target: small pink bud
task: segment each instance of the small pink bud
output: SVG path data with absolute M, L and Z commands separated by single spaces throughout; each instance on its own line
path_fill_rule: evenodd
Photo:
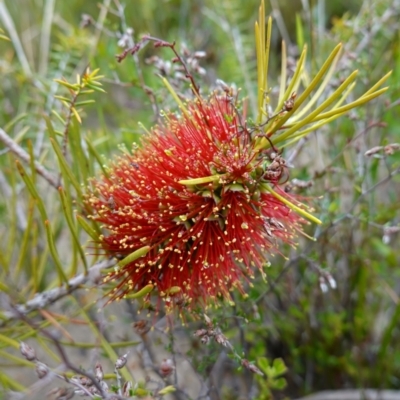
M 205 314 L 204 315 L 205 323 L 206 323 L 208 327 L 212 327 L 212 322 L 210 318 Z
M 208 331 L 205 329 L 200 329 L 194 332 L 194 336 L 199 337 L 201 337 L 207 334 Z
M 160 372 L 161 374 L 164 378 L 169 376 L 170 375 L 171 375 L 175 368 L 171 359 L 164 359 L 161 364 L 160 367 Z
M 122 392 L 125 397 L 131 397 L 131 395 L 132 383 L 130 381 L 126 381 L 123 386 Z
M 201 343 L 204 344 L 208 344 L 210 341 L 210 337 L 208 335 L 204 335 L 201 339 Z
M 144 335 L 146 333 L 150 330 L 150 327 L 148 321 L 144 320 L 137 320 L 133 325 L 134 330 L 140 335 Z
M 39 379 L 41 379 L 45 377 L 48 374 L 49 370 L 48 366 L 43 363 L 37 361 L 35 370 L 37 374 Z
M 32 361 L 36 360 L 36 354 L 34 349 L 30 346 L 24 342 L 20 342 L 20 349 L 21 353 L 28 361 Z
M 226 347 L 228 342 L 227 338 L 221 333 L 219 333 L 215 335 L 214 338 L 217 343 Z
M 118 358 L 115 364 L 115 368 L 117 369 L 121 369 L 125 366 L 127 361 L 127 357 L 129 353 L 127 353 L 122 356 Z
M 380 152 L 383 148 L 382 146 L 376 146 L 368 150 L 363 154 L 366 156 L 371 156 L 376 154 Z
M 396 143 L 392 143 L 385 146 L 384 149 L 385 154 L 390 155 L 391 155 L 400 150 L 400 144 Z
M 252 364 L 246 359 L 242 359 L 241 363 L 243 367 L 247 369 L 252 372 L 262 376 L 264 375 L 260 369 L 253 364 Z
M 72 383 L 73 382 L 75 382 L 83 386 L 88 387 L 93 385 L 93 382 L 88 378 L 84 376 L 76 375 L 71 378 Z
M 196 58 L 203 58 L 207 56 L 205 55 L 207 55 L 205 51 L 197 51 L 195 52 L 194 52 L 193 56 Z
M 98 381 L 102 381 L 104 377 L 104 374 L 103 369 L 100 363 L 96 363 L 95 370 L 95 375 Z
M 296 93 L 293 92 L 290 98 L 284 102 L 284 110 L 287 111 L 291 111 L 293 109 L 295 102 L 296 97 L 297 97 Z

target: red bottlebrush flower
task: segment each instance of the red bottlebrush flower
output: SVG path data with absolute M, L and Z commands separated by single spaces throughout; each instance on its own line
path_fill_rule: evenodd
M 284 160 L 270 149 L 268 152 L 257 147 L 256 143 L 260 140 L 243 122 L 236 107 L 228 97 L 214 95 L 208 100 L 197 99 L 189 104 L 180 118 L 172 114 L 165 117 L 165 124 L 156 127 L 143 141 L 142 147 L 119 157 L 109 169 L 109 175 L 93 181 L 94 190 L 88 195 L 86 202 L 93 211 L 90 218 L 103 224 L 106 233 L 100 237 L 101 245 L 109 255 L 126 256 L 144 246 L 149 246 L 150 250 L 145 256 L 111 272 L 104 281 L 116 280 L 117 284 L 111 294 L 112 299 L 118 299 L 152 284 L 168 305 L 184 304 L 190 308 L 200 303 L 206 305 L 218 298 L 231 299 L 230 292 L 235 288 L 244 293 L 243 282 L 253 277 L 255 267 L 263 273 L 267 255 L 276 250 L 279 242 L 293 243 L 293 238 L 303 219 L 289 208 L 282 199 L 297 202 L 280 188 L 279 181 L 287 175 Z M 274 193 L 265 189 L 270 185 L 275 186 Z

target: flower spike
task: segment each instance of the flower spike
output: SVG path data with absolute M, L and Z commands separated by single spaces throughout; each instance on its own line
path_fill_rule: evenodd
M 91 188 L 86 195 L 85 202 L 90 212 L 89 218 L 101 224 L 104 231 L 97 239 L 106 253 L 121 260 L 103 280 L 108 283 L 113 282 L 110 300 L 118 300 L 123 298 L 146 299 L 156 295 L 158 303 L 164 302 L 167 309 L 182 308 L 192 310 L 200 306 L 204 308 L 217 304 L 217 298 L 233 304 L 231 293 L 236 288 L 245 298 L 247 284 L 254 278 L 256 269 L 264 278 L 269 256 L 279 252 L 280 243 L 286 243 L 295 246 L 298 233 L 303 234 L 302 227 L 308 220 L 318 224 L 322 223 L 285 185 L 289 178 L 289 170 L 282 153 L 285 147 L 354 108 L 366 103 L 383 93 L 387 88 L 380 88 L 390 74 L 384 77 L 362 96 L 346 104 L 346 100 L 354 88 L 357 71 L 352 72 L 334 92 L 323 98 L 340 56 L 342 44 L 336 46 L 313 79 L 306 79 L 306 46 L 302 51 L 293 76 L 286 85 L 286 45 L 282 45 L 282 73 L 278 103 L 272 116 L 268 83 L 268 69 L 272 22 L 270 17 L 266 23 L 264 2 L 262 0 L 258 20 L 255 25 L 258 77 L 257 108 L 254 112 L 255 124 L 246 120 L 246 107 L 227 89 L 203 97 L 186 65 L 175 49 L 175 45 L 149 36 L 120 56 L 119 60 L 140 50 L 146 41 L 154 41 L 156 46 L 170 48 L 185 71 L 193 92 L 193 99 L 183 102 L 169 82 L 163 77 L 163 82 L 177 103 L 182 115 L 163 113 L 161 124 L 154 127 L 143 136 L 142 146 L 115 159 L 105 175 L 98 179 L 93 179 Z M 91 237 L 96 236 L 96 231 L 90 230 Z

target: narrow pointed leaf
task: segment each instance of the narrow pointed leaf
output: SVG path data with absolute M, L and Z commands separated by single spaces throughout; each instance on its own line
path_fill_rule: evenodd
M 123 268 L 123 267 L 132 262 L 146 255 L 150 249 L 150 247 L 149 246 L 145 246 L 137 250 L 130 254 L 118 263 L 119 267 Z
M 88 267 L 85 255 L 82 249 L 76 228 L 75 223 L 72 217 L 72 210 L 70 206 L 70 202 L 68 201 L 64 192 L 62 188 L 59 188 L 60 197 L 62 204 L 62 208 L 73 239 L 75 243 L 84 267 L 85 273 L 88 271 Z M 76 271 L 73 271 L 72 275 L 76 273 Z

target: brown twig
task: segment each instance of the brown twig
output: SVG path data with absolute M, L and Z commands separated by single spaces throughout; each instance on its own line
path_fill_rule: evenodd
M 154 42 L 154 47 L 165 47 L 170 48 L 175 55 L 175 58 L 171 61 L 176 62 L 181 64 L 184 70 L 186 78 L 188 78 L 191 83 L 192 89 L 195 95 L 200 95 L 200 90 L 198 86 L 195 82 L 193 75 L 189 71 L 187 66 L 185 62 L 178 52 L 175 47 L 176 43 L 174 42 L 169 42 L 150 36 L 146 35 L 132 47 L 127 49 L 121 54 L 116 56 L 118 62 L 120 62 L 126 58 L 129 54 L 134 55 L 138 52 L 150 41 Z
M 338 225 L 342 222 L 347 219 L 352 218 L 351 213 L 357 205 L 364 198 L 369 194 L 375 191 L 377 188 L 393 179 L 394 176 L 400 174 L 400 168 L 397 168 L 389 173 L 387 177 L 384 178 L 373 186 L 361 194 L 353 203 L 348 210 L 348 211 L 334 221 L 333 221 L 323 229 L 322 229 L 314 236 L 316 240 L 317 239 L 325 234 L 330 230 Z M 255 300 L 255 304 L 259 304 L 267 295 L 273 291 L 281 279 L 290 269 L 293 266 L 301 259 L 306 258 L 309 253 L 311 252 L 314 247 L 314 242 L 306 247 L 301 254 L 298 255 L 289 260 L 281 271 L 276 279 L 268 284 L 268 287 L 264 293 L 263 293 Z
M 2 321 L 0 322 L 0 326 L 3 326 L 11 320 L 20 319 L 21 315 L 26 315 L 35 310 L 46 308 L 48 306 L 63 297 L 71 293 L 89 281 L 96 282 L 102 269 L 108 268 L 116 264 L 115 259 L 108 259 L 94 265 L 88 270 L 87 274 L 83 273 L 76 276 L 69 280 L 68 285 L 64 285 L 41 293 L 36 294 L 33 298 L 24 304 L 20 304 L 13 306 L 11 311 L 4 311 L 2 314 Z
M 132 54 L 139 82 L 139 85 L 143 91 L 148 97 L 150 101 L 156 121 L 158 120 L 160 114 L 156 96 L 153 90 L 149 87 L 146 84 L 143 72 L 137 54 Z M 121 4 L 119 0 L 113 0 L 117 8 L 117 12 L 121 22 L 122 27 L 125 32 L 128 32 L 128 28 L 124 12 L 124 8 L 122 4 Z M 133 48 L 135 45 L 133 39 L 131 35 L 127 35 L 129 48 Z M 118 61 L 120 61 L 117 56 Z
M 56 336 L 51 332 L 39 326 L 19 310 L 16 308 L 13 309 L 17 317 L 31 327 L 36 331 L 41 333 L 52 341 L 58 352 L 65 366 L 70 370 L 80 375 L 84 376 L 90 380 L 99 392 L 103 399 L 105 399 L 109 396 L 103 391 L 103 389 L 97 380 L 95 376 L 75 366 L 69 359 L 66 352 Z

